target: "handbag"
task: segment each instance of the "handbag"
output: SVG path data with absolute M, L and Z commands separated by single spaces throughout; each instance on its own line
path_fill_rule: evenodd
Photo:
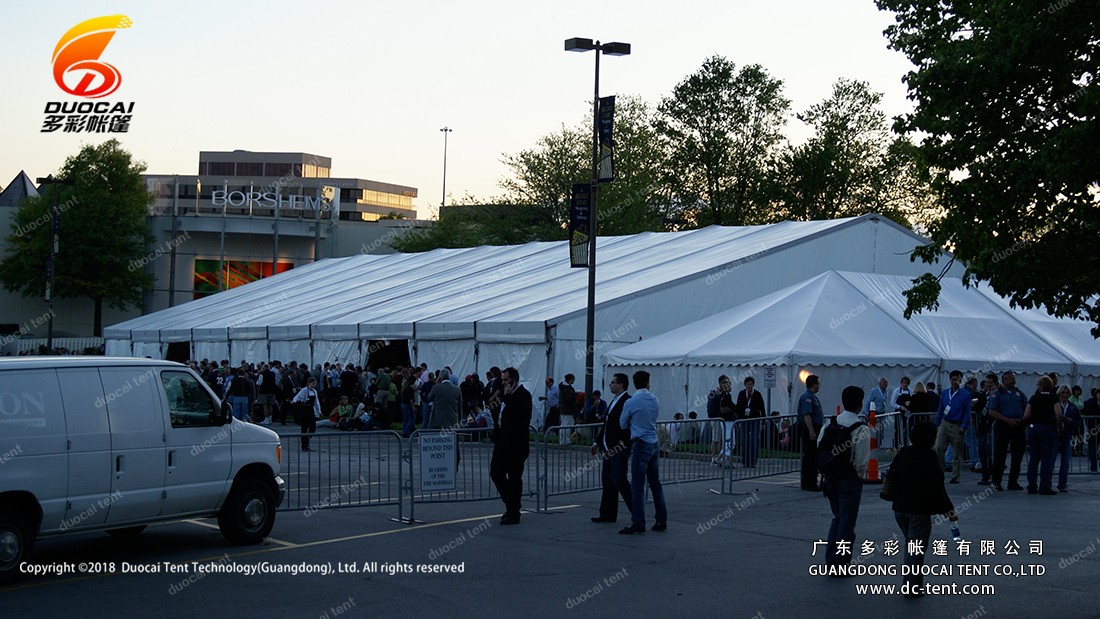
M 895 501 L 896 486 L 896 482 L 893 469 L 892 467 L 887 470 L 887 474 L 883 477 L 879 497 L 886 501 Z

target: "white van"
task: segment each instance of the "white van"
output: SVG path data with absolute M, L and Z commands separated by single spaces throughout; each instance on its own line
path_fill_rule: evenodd
M 280 476 L 281 449 L 278 435 L 265 428 L 237 421 L 196 373 L 177 363 L 144 359 L 92 357 L 32 357 L 0 359 L 0 584 L 14 580 L 21 573 L 20 565 L 29 560 L 36 538 L 100 529 L 115 535 L 138 535 L 149 523 L 195 517 L 216 516 L 222 534 L 233 544 L 258 544 L 270 533 L 286 487 Z

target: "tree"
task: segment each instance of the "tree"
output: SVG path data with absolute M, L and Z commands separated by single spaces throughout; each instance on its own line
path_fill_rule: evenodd
M 88 145 L 66 160 L 58 177 L 73 182 L 72 186 L 48 185 L 40 197 L 27 199 L 15 213 L 8 242 L 8 253 L 0 262 L 0 281 L 8 291 L 19 292 L 25 296 L 44 296 L 47 253 L 51 244 L 50 210 L 55 200 L 61 211 L 59 253 L 54 262 L 54 294 L 60 298 L 90 298 L 94 304 L 94 336 L 102 334 L 102 303 L 120 310 L 142 306 L 144 292 L 152 287 L 152 279 L 139 268 L 133 268 L 147 253 L 147 245 L 152 239 L 147 223 L 148 209 L 155 197 L 146 190 L 141 174 L 145 169 L 144 162 L 135 162 L 115 139 L 96 146 Z
M 485 245 L 513 245 L 542 240 L 562 240 L 566 238 L 566 231 L 559 223 L 547 217 L 545 209 L 536 206 L 517 204 L 484 204 L 469 195 L 457 202 L 440 209 L 439 218 L 433 226 L 412 230 L 394 240 L 391 244 L 396 250 L 403 252 L 421 252 L 439 248 L 458 248 Z
M 787 147 L 777 161 L 774 188 L 779 203 L 775 211 L 776 219 L 817 220 L 856 216 L 876 211 L 907 226 L 929 206 L 929 187 L 920 181 L 921 170 L 911 143 L 904 138 L 892 136 L 885 113 L 880 108 L 882 94 L 872 91 L 865 81 L 841 79 L 835 83 L 830 97 L 797 115 L 798 119 L 814 128 L 814 135 L 802 145 Z
M 995 291 L 1022 307 L 1044 306 L 1054 316 L 1086 317 L 1098 325 L 1092 333 L 1100 338 L 1100 253 L 1090 250 L 1100 231 L 1100 150 L 1100 90 L 1095 79 L 1100 62 L 1100 4 L 1073 0 L 1048 5 L 997 0 L 979 3 L 954 0 L 877 0 L 878 8 L 895 12 L 896 23 L 885 30 L 892 47 L 904 53 L 918 67 L 904 77 L 916 110 L 896 120 L 897 130 L 919 136 L 920 155 L 933 171 L 932 182 L 945 211 L 929 227 L 932 244 L 918 249 L 914 256 L 930 262 L 947 250 L 966 265 L 964 281 L 986 280 Z M 908 312 L 935 307 L 939 291 L 938 276 L 925 273 L 909 292 Z
M 663 183 L 667 176 L 667 153 L 654 127 L 654 111 L 640 98 L 628 95 L 616 97 L 613 131 L 615 176 L 613 183 L 600 183 L 597 203 L 598 233 L 602 235 L 620 235 L 660 229 L 668 192 Z M 536 148 L 505 156 L 504 162 L 514 174 L 500 183 L 506 193 L 495 202 L 537 205 L 546 209 L 547 215 L 563 227 L 567 224 L 573 183 L 591 183 L 592 139 L 592 117 L 590 109 L 587 117 L 578 125 L 541 138 Z
M 783 137 L 781 132 L 791 103 L 782 95 L 782 81 L 771 77 L 760 65 L 749 65 L 737 71 L 734 63 L 720 56 L 713 56 L 705 61 L 700 69 L 680 82 L 659 105 L 658 131 L 666 141 L 672 163 L 673 203 L 679 205 L 681 217 L 703 225 L 741 225 L 766 218 L 768 163 Z
M 411 231 L 393 244 L 400 251 L 425 251 L 440 247 L 465 247 L 489 244 L 512 244 L 566 239 L 572 184 L 591 182 L 592 117 L 590 113 L 578 124 L 541 137 L 535 147 L 504 156 L 504 162 L 513 174 L 499 182 L 504 194 L 487 199 L 466 196 L 455 206 L 442 209 L 437 222 L 433 228 Z M 661 229 L 668 192 L 663 183 L 667 176 L 667 156 L 654 127 L 652 108 L 636 96 L 618 96 L 616 102 L 613 130 L 615 169 L 615 181 L 600 184 L 597 209 L 599 235 L 620 235 Z

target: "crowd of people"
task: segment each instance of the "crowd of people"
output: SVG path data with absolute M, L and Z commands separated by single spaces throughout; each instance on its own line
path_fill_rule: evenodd
M 308 364 L 291 361 L 285 364 L 278 360 L 256 364 L 243 361 L 234 368 L 227 359 L 219 363 L 205 359 L 187 364 L 204 379 L 214 392 L 231 406 L 234 418 L 263 425 L 295 423 L 300 426 L 303 434 L 314 433 L 319 425 L 348 431 L 389 429 L 399 423 L 403 437 L 409 436 L 418 428 L 490 430 L 495 426 L 493 406 L 499 406 L 501 394 L 501 371 L 495 367 L 487 371 L 485 383 L 475 375 L 467 375 L 461 384 L 449 367 L 429 372 L 427 365 L 375 369 L 352 364 L 324 363 L 310 368 Z M 302 437 L 302 451 L 309 451 L 309 437 Z
M 960 370 L 950 372 L 949 383 L 939 392 L 918 381 L 911 385 L 909 377 L 902 377 L 900 386 L 890 392 L 888 378 L 882 377 L 865 399 L 861 411 L 865 418 L 871 411 L 900 413 L 901 421 L 894 426 L 900 441 L 902 426 L 911 433 L 917 423 L 932 423 L 936 429 L 934 448 L 944 469 L 950 473 L 948 484 L 960 483 L 964 463 L 971 462 L 971 471 L 982 475 L 978 483 L 1003 491 L 1007 466 L 1007 489 L 1025 490 L 1019 479 L 1024 452 L 1029 452 L 1028 491 L 1033 494 L 1055 494 L 1068 491 L 1068 475 L 1073 457 L 1087 455 L 1090 472 L 1097 472 L 1097 429 L 1087 429 L 1084 416 L 1100 416 L 1096 390 L 1085 400 L 1081 386 L 1059 385 L 1057 374 L 1039 376 L 1030 395 L 1017 385 L 1017 375 L 1010 370 L 1002 374 L 988 373 L 984 377 L 966 376 Z M 1056 459 L 1059 465 L 1056 490 L 1051 482 Z
M 808 376 L 806 394 L 799 399 L 799 414 L 804 414 L 804 434 L 818 438 L 805 444 L 802 484 L 806 490 L 822 490 L 829 500 L 832 515 L 826 547 L 826 565 L 830 576 L 849 576 L 859 508 L 870 455 L 870 432 L 866 422 L 871 411 L 896 411 L 912 417 L 905 423 L 909 443 L 895 455 L 886 473 L 881 497 L 890 501 L 905 544 L 904 564 L 915 567 L 924 564 L 934 515 L 941 514 L 953 523 L 959 520 L 944 484 L 959 484 L 963 460 L 973 456 L 981 484 L 1000 492 L 1009 454 L 1008 490 L 1025 491 L 1019 480 L 1024 449 L 1029 453 L 1026 481 L 1027 494 L 1052 496 L 1067 492 L 1071 457 L 1087 448 L 1090 471 L 1096 473 L 1096 429 L 1086 430 L 1085 418 L 1098 414 L 1097 389 L 1084 401 L 1081 388 L 1059 385 L 1056 374 L 1040 375 L 1030 397 L 1017 385 L 1015 372 L 988 374 L 981 380 L 957 370 L 950 373 L 949 383 L 939 395 L 918 382 L 910 392 L 908 378 L 888 398 L 888 381 L 884 376 L 868 395 L 858 386 L 847 386 L 842 393 L 843 412 L 826 425 L 816 395 L 821 383 L 818 376 Z M 921 571 L 912 569 L 905 574 L 903 593 L 908 597 L 918 597 L 924 593 Z M 1056 458 L 1061 462 L 1055 483 L 1054 466 Z M 952 462 L 945 460 L 949 449 L 955 453 Z M 977 425 L 975 431 L 967 433 L 971 424 Z
M 1084 417 L 1100 415 L 1096 390 L 1084 401 L 1081 388 L 1058 384 L 1056 375 L 1040 375 L 1030 397 L 1016 384 L 1016 373 L 988 374 L 981 380 L 953 370 L 942 392 L 904 377 L 892 392 L 885 376 L 868 392 L 853 384 L 842 391 L 842 413 L 826 421 L 819 397 L 821 377 L 807 375 L 805 392 L 799 397 L 794 426 L 770 419 L 752 376 L 743 379 L 744 388 L 734 397 L 731 380 L 725 375 L 707 398 L 708 424 L 688 424 L 680 412 L 659 431 L 660 403 L 649 390 L 651 376 L 645 371 L 634 372 L 632 394 L 626 374 L 615 373 L 609 383 L 610 403 L 596 390 L 590 397 L 576 391 L 571 373 L 558 383 L 547 377 L 542 419 L 534 414 L 533 398 L 520 381 L 517 368 L 490 368 L 483 383 L 476 374 L 459 381 L 449 366 L 431 373 L 426 366 L 374 370 L 328 363 L 311 369 L 300 363 L 216 364 L 205 360 L 191 365 L 232 407 L 237 418 L 265 425 L 287 422 L 287 409 L 293 409 L 303 429 L 302 449 L 309 451 L 309 433 L 327 409 L 329 423 L 341 429 L 380 429 L 400 421 L 403 436 L 410 436 L 418 423 L 427 428 L 480 428 L 494 431 L 489 474 L 505 506 L 500 525 L 520 524 L 524 469 L 530 452 L 530 428 L 560 428 L 559 444 L 566 445 L 579 438 L 577 424 L 598 424 L 589 453 L 601 456 L 601 502 L 594 523 L 616 523 L 620 498 L 630 514 L 630 522 L 619 534 L 646 533 L 646 484 L 655 509 L 651 532 L 668 530 L 668 512 L 658 470 L 663 441 L 712 442 L 714 464 L 727 465 L 737 444 L 742 466 L 754 466 L 760 454 L 762 427 L 781 444 L 801 447 L 801 488 L 825 493 L 832 513 L 824 555 L 829 576 L 848 576 L 856 525 L 871 453 L 868 420 L 873 412 L 896 412 L 909 443 L 899 450 L 886 473 L 883 498 L 890 500 L 905 544 L 904 562 L 912 567 L 923 564 L 934 514 L 942 514 L 953 522 L 958 519 L 944 483 L 959 483 L 963 460 L 973 459 L 982 483 L 1000 492 L 1008 459 L 1008 490 L 1025 490 L 1019 481 L 1024 450 L 1030 451 L 1026 477 L 1028 494 L 1053 495 L 1068 491 L 1069 460 L 1086 446 L 1091 472 L 1097 472 L 1097 431 L 1087 431 Z M 904 594 L 922 595 L 920 574 L 906 573 Z M 1062 460 L 1055 487 L 1054 459 Z M 700 430 L 716 426 L 709 440 Z

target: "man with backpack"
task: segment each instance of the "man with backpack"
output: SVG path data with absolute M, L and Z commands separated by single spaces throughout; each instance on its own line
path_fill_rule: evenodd
M 857 415 L 864 401 L 864 391 L 859 386 L 847 386 L 842 393 L 842 403 L 844 411 L 824 425 L 818 438 L 818 467 L 823 477 L 822 484 L 824 492 L 828 498 L 833 516 L 829 531 L 825 565 L 849 565 L 854 552 L 858 551 L 855 541 L 855 527 L 861 500 L 863 481 L 866 476 L 869 455 L 870 435 L 868 427 Z

